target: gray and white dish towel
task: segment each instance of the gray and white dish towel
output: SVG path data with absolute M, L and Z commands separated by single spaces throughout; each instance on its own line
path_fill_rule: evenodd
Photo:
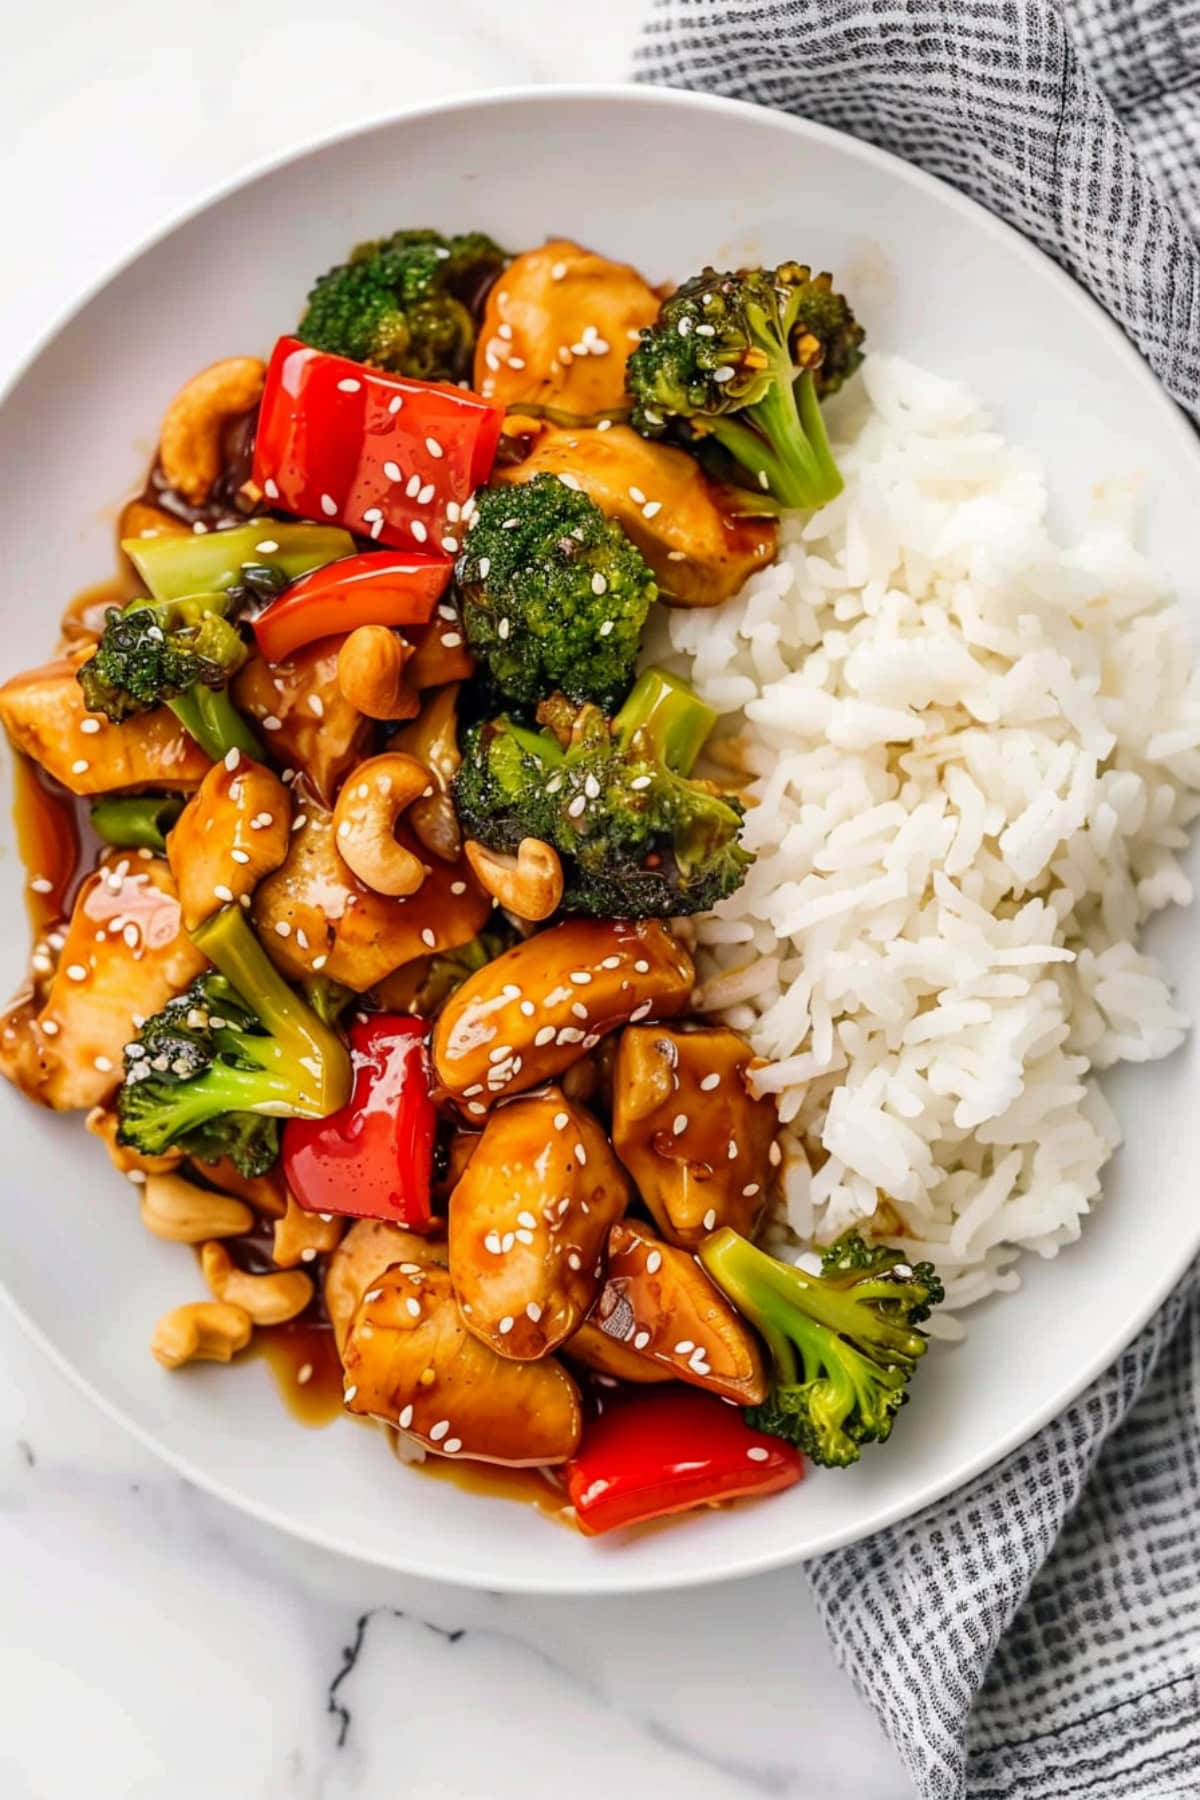
M 1200 1266 L 1196 1266 L 1138 1340 L 1067 1412 L 994 1469 L 914 1519 L 813 1564 L 810 1577 L 837 1655 L 880 1717 L 924 1800 L 1113 1800 L 1117 1796 L 1200 1795 Z M 639 80 L 707 90 L 797 113 L 884 146 L 954 184 L 1029 236 L 1091 291 L 1136 343 L 1179 404 L 1200 417 L 1200 0 L 816 0 L 657 0 L 637 54 Z

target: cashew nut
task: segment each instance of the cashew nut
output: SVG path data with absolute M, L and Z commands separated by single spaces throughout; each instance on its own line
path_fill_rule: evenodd
M 475 840 L 468 840 L 464 847 L 467 859 L 480 884 L 506 909 L 522 919 L 535 922 L 546 919 L 557 909 L 563 895 L 563 874 L 560 858 L 553 848 L 535 837 L 521 839 L 516 857 L 491 850 Z
M 412 719 L 419 710 L 419 696 L 404 681 L 404 668 L 412 653 L 412 647 L 402 636 L 382 624 L 359 626 L 346 637 L 338 654 L 337 673 L 340 691 L 349 705 L 368 717 L 381 720 Z
M 227 1363 L 249 1343 L 253 1329 L 251 1318 L 243 1308 L 237 1305 L 206 1301 L 184 1304 L 163 1315 L 156 1326 L 151 1342 L 152 1355 L 167 1369 L 176 1369 L 195 1359 Z
M 296 1317 L 311 1301 L 314 1284 L 305 1273 L 293 1271 L 252 1275 L 238 1268 L 226 1248 L 217 1241 L 204 1243 L 200 1256 L 202 1273 L 216 1300 L 243 1310 L 254 1323 L 265 1326 L 278 1325 Z
M 425 866 L 418 857 L 395 840 L 395 825 L 401 813 L 430 787 L 428 771 L 412 757 L 392 751 L 367 760 L 357 768 L 342 786 L 334 811 L 335 842 L 337 850 L 354 875 L 376 892 L 393 897 L 415 894 L 425 878 Z
M 342 1217 L 327 1218 L 299 1207 L 293 1196 L 288 1194 L 286 1214 L 275 1221 L 273 1239 L 273 1259 L 279 1268 L 290 1269 L 302 1263 L 312 1262 L 319 1255 L 331 1252 L 340 1241 L 346 1222 Z
M 434 792 L 413 802 L 408 819 L 414 834 L 425 848 L 446 862 L 456 862 L 462 853 L 462 835 L 450 790 L 461 763 L 457 731 L 457 701 L 460 685 L 456 683 L 441 688 L 430 698 L 426 698 L 417 719 L 390 738 L 388 747 L 414 756 L 428 770 Z
M 160 433 L 159 456 L 166 483 L 194 505 L 206 500 L 222 468 L 221 433 L 225 421 L 256 406 L 262 395 L 266 367 L 259 358 L 232 357 L 213 364 L 192 378 L 175 396 L 164 415 Z
M 143 1225 L 155 1235 L 171 1241 L 195 1244 L 211 1239 L 239 1235 L 252 1229 L 254 1222 L 253 1210 L 243 1201 L 222 1193 L 204 1189 L 177 1174 L 149 1174 L 142 1191 L 140 1210 Z

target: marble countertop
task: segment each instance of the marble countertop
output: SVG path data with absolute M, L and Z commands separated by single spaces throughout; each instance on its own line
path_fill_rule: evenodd
M 99 1800 L 334 1800 L 405 1793 L 426 1800 L 517 1800 L 550 1776 L 580 1800 L 637 1789 L 673 1800 L 736 1800 L 752 1795 L 898 1800 L 911 1791 L 888 1745 L 832 1661 L 799 1570 L 679 1595 L 569 1601 L 471 1594 L 380 1572 L 295 1543 L 189 1486 L 95 1411 L 0 1307 L 0 1793 L 8 1800 L 62 1800 L 86 1787 Z M 10 245 L 22 244 L 22 282 L 0 285 L 0 379 L 47 320 L 167 215 L 258 160 L 344 124 L 381 117 L 411 100 L 520 82 L 623 79 L 645 0 L 570 6 L 559 0 L 445 0 L 436 9 L 410 0 L 294 0 L 288 11 L 207 0 L 201 32 L 182 9 L 145 0 L 63 1 L 50 34 L 35 7 L 9 18 L 0 81 Z

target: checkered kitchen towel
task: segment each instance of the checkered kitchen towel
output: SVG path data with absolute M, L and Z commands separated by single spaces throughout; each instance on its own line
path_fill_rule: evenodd
M 913 1520 L 814 1565 L 811 1578 L 837 1653 L 883 1721 L 925 1800 L 1200 1795 L 1200 1266 L 1123 1357 L 1065 1414 L 995 1469 Z M 1023 231 L 1086 285 L 1135 341 L 1176 399 L 1200 421 L 1200 0 L 920 0 L 657 0 L 638 54 L 639 79 L 714 91 L 796 112 L 871 140 L 946 178 Z

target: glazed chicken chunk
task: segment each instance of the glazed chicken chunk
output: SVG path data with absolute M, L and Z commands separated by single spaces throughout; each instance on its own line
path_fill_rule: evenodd
M 679 1031 L 659 1026 L 633 1026 L 621 1036 L 614 1076 L 613 1145 L 667 1240 L 694 1249 L 709 1232 L 726 1225 L 749 1236 L 764 1205 L 777 1119 L 772 1102 L 751 1095 L 745 1078 L 755 1059 L 746 1042 L 724 1026 Z
M 634 1019 L 678 1013 L 687 1005 L 693 982 L 692 960 L 663 924 L 653 919 L 631 922 L 572 919 L 522 942 L 474 974 L 448 1002 L 438 1021 L 434 1039 L 434 1069 L 443 1088 L 472 1118 L 484 1116 L 495 1102 L 552 1078 L 589 1053 L 605 1034 Z
M 448 1273 L 439 1268 L 406 1262 L 389 1269 L 366 1292 L 352 1322 L 344 1348 L 345 1402 L 352 1413 L 376 1417 L 409 1433 L 434 1453 L 518 1466 L 543 1466 L 564 1462 L 578 1447 L 581 1429 L 580 1399 L 574 1381 L 553 1357 L 524 1363 L 501 1356 L 466 1328 Z
M 275 774 L 259 763 L 233 752 L 225 762 L 214 765 L 180 816 L 168 838 L 167 855 L 177 886 L 185 922 L 190 931 L 222 906 L 252 893 L 262 877 L 280 866 L 288 853 L 291 817 L 290 794 Z
M 489 1121 L 449 1202 L 450 1272 L 467 1327 L 501 1355 L 520 1360 L 541 1357 L 569 1337 L 589 1309 L 599 1289 L 609 1228 L 625 1211 L 629 1186 L 600 1126 L 585 1109 L 572 1106 L 555 1087 L 500 1108 Z

